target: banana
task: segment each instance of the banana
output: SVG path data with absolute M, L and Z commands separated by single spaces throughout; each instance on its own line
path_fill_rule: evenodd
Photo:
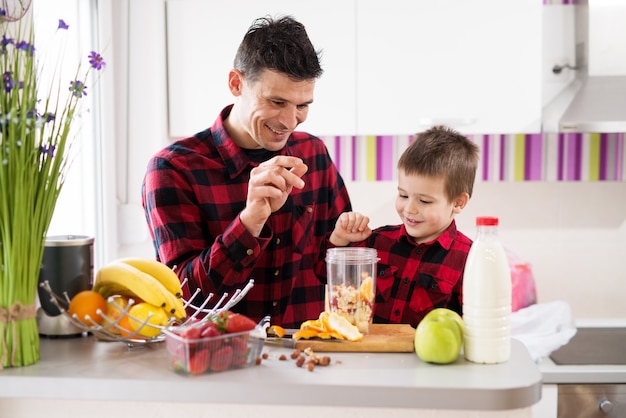
M 159 281 L 167 290 L 178 298 L 182 298 L 182 292 L 180 280 L 173 270 L 166 265 L 156 260 L 152 259 L 132 257 L 118 259 L 117 262 L 121 262 L 132 266 L 146 273 L 151 275 Z
M 166 290 L 165 294 L 166 300 L 166 307 L 163 308 L 169 315 L 173 316 L 177 319 L 184 319 L 186 316 L 184 305 L 182 299 L 177 297 L 173 294 Z
M 94 290 L 106 297 L 118 294 L 138 298 L 155 306 L 163 308 L 168 315 L 172 315 L 177 319 L 182 319 L 186 317 L 186 314 L 182 300 L 171 293 L 155 278 L 151 275 L 142 271 L 137 268 L 125 263 L 119 262 L 112 262 L 99 270 L 97 274 L 93 289 Z
M 106 297 L 116 294 L 124 295 L 132 297 L 134 296 L 153 305 L 169 310 L 168 305 L 172 303 L 166 298 L 169 293 L 162 284 L 153 277 L 127 264 L 113 262 L 99 269 L 96 275 L 93 290 L 96 291 Z

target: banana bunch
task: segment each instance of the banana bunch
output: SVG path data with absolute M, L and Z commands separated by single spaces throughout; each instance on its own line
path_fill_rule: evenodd
M 157 308 L 162 308 L 168 318 L 172 316 L 178 320 L 186 318 L 180 282 L 176 274 L 167 266 L 155 260 L 139 258 L 123 258 L 110 263 L 98 270 L 94 283 L 93 290 L 99 293 L 106 298 L 115 295 L 122 295 L 136 298 Z

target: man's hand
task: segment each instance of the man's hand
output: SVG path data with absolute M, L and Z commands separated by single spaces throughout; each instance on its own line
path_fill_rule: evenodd
M 277 156 L 251 169 L 246 206 L 240 214 L 240 218 L 243 224 L 253 236 L 258 237 L 269 216 L 283 206 L 294 187 L 302 189 L 305 184 L 301 177 L 305 174 L 308 169 L 307 165 L 299 158 L 291 156 Z
M 372 231 L 369 226 L 369 218 L 366 216 L 356 212 L 343 212 L 340 216 L 337 221 L 334 229 L 329 239 L 332 244 L 336 246 L 346 246 L 352 242 L 356 242 L 363 241 L 371 235 Z

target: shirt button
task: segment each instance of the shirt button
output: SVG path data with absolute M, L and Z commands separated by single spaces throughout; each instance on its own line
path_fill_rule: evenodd
M 281 241 L 279 237 L 278 239 L 277 237 L 276 242 L 277 245 L 280 244 Z
M 276 271 L 275 269 L 274 276 L 278 276 L 280 272 L 278 269 Z
M 279 306 L 278 305 L 278 301 L 273 301 L 272 303 L 273 307 Z
M 409 279 L 408 278 L 404 278 L 403 281 L 405 284 L 409 283 Z
M 253 255 L 254 251 L 251 249 L 247 249 L 246 253 L 248 254 L 246 255 Z
M 382 268 L 380 271 L 379 269 L 378 275 L 380 276 L 384 276 L 385 272 L 384 268 L 383 270 Z
M 394 312 L 395 317 L 396 316 L 399 316 L 400 314 L 400 310 L 396 309 Z
M 422 254 L 422 250 L 423 249 L 419 248 L 416 250 L 417 254 Z
M 313 209 L 312 207 L 307 207 L 307 211 L 308 213 L 312 213 Z

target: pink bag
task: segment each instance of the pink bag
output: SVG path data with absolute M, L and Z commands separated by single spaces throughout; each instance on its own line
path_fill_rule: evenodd
M 530 264 L 524 261 L 507 249 L 507 255 L 511 272 L 512 288 L 512 310 L 513 312 L 537 303 L 536 287 Z

